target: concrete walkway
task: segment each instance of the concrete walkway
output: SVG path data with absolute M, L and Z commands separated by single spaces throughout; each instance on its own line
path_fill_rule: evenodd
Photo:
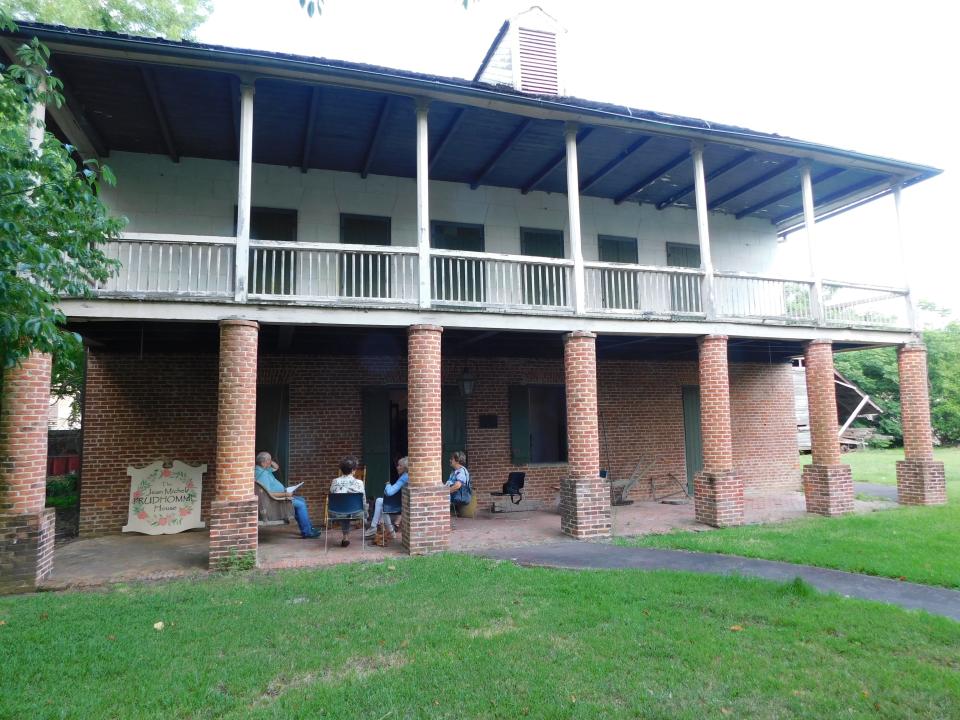
M 885 485 L 872 483 L 854 482 L 854 490 L 856 494 L 861 494 L 872 497 L 880 498 L 898 503 L 898 490 L 896 485 Z
M 485 557 L 511 561 L 524 565 L 577 569 L 613 569 L 674 570 L 700 573 L 747 576 L 789 583 L 797 576 L 822 591 L 897 605 L 909 609 L 919 609 L 960 621 L 960 591 L 790 563 L 746 558 L 738 556 L 671 550 L 627 547 L 569 540 L 541 545 L 487 550 L 478 552 Z

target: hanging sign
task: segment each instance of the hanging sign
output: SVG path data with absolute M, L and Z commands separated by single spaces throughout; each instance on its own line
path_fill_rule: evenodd
M 127 526 L 122 527 L 123 532 L 138 532 L 151 535 L 180 533 L 185 530 L 205 527 L 200 518 L 200 506 L 202 478 L 207 468 L 206 463 L 195 467 L 176 460 L 167 468 L 161 460 L 142 468 L 127 467 L 127 473 L 131 479 Z

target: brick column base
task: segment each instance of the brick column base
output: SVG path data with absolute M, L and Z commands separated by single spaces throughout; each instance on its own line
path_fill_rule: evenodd
M 408 485 L 403 488 L 402 523 L 402 544 L 410 555 L 424 555 L 447 550 L 449 545 L 450 525 L 450 495 L 445 486 L 412 487 Z
M 737 526 L 744 524 L 744 505 L 743 484 L 734 470 L 719 472 L 699 472 L 694 479 L 694 500 L 695 518 L 697 522 L 717 527 Z
M 55 521 L 55 508 L 47 508 L 36 514 L 0 515 L 0 594 L 6 594 L 36 591 L 37 587 L 52 571 L 54 555 Z
M 896 462 L 897 471 L 898 503 L 912 505 L 938 505 L 946 503 L 945 475 L 944 462 L 922 459 L 908 460 Z
M 577 539 L 604 539 L 611 537 L 610 485 L 601 477 L 591 479 L 565 478 L 561 480 L 560 501 L 561 523 L 561 532 Z
M 854 492 L 851 468 L 847 464 L 827 465 L 810 464 L 804 467 L 802 476 L 807 512 L 830 516 L 842 515 L 853 511 L 854 501 Z
M 258 540 L 258 502 L 255 498 L 246 500 L 214 500 L 210 505 L 209 528 L 209 567 L 213 570 L 221 569 L 225 561 L 229 560 L 234 553 L 240 558 L 252 553 L 256 560 Z

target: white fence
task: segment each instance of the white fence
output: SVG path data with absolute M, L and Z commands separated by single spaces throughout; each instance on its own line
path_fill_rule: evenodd
M 416 248 L 400 247 L 270 241 L 251 241 L 248 275 L 249 297 L 254 300 L 295 301 L 352 304 L 416 304 L 418 259 Z
M 573 263 L 569 260 L 459 251 L 431 250 L 431 298 L 439 305 L 449 304 L 454 306 L 506 310 L 513 309 L 520 310 L 527 309 L 542 312 L 573 311 L 571 290 Z
M 703 313 L 701 293 L 703 272 L 695 269 L 651 267 L 592 262 L 585 265 L 586 306 L 588 311 L 619 314 L 699 314 Z
M 718 316 L 729 318 L 758 318 L 810 323 L 813 319 L 811 299 L 812 281 L 788 280 L 764 276 L 728 273 L 715 273 L 716 312 Z
M 234 298 L 234 237 L 168 235 L 129 233 L 120 238 L 106 243 L 103 249 L 107 256 L 121 263 L 119 272 L 93 289 L 96 295 L 146 297 L 150 296 L 167 297 L 185 296 L 189 297 Z

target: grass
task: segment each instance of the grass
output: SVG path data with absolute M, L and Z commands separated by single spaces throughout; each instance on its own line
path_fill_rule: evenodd
M 946 466 L 949 504 L 943 507 L 899 508 L 882 512 L 836 518 L 812 517 L 785 523 L 741 527 L 701 533 L 679 532 L 618 541 L 623 544 L 730 554 L 813 565 L 960 589 L 960 554 L 956 551 L 960 538 L 960 448 L 939 448 L 935 454 Z M 902 458 L 902 450 L 867 450 L 844 455 L 844 462 L 850 463 L 855 481 L 895 485 L 895 461 Z
M 904 457 L 902 448 L 893 448 L 889 449 L 870 449 L 846 453 L 842 457 L 842 462 L 849 464 L 855 481 L 888 485 L 896 485 L 896 462 Z M 934 450 L 935 459 L 944 463 L 948 483 L 952 480 L 956 490 L 960 493 L 960 447 L 941 447 Z M 811 463 L 811 455 L 801 455 L 801 465 Z
M 0 688 L 0 717 L 59 718 L 434 718 L 549 718 L 858 717 L 901 718 L 945 716 L 960 694 L 960 623 L 872 603 L 818 594 L 800 581 L 782 585 L 751 579 L 640 571 L 579 572 L 530 569 L 463 556 L 445 555 L 309 571 L 228 575 L 208 580 L 116 587 L 107 591 L 55 593 L 0 599 Z

